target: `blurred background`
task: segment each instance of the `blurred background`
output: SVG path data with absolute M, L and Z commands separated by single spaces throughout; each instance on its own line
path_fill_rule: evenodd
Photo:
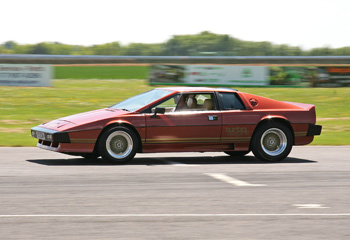
M 107 107 L 132 96 L 158 86 L 171 85 L 221 86 L 238 88 L 239 90 L 280 100 L 316 104 L 318 123 L 324 126 L 322 134 L 312 143 L 320 145 L 350 145 L 350 41 L 350 34 L 347 30 L 349 2 L 344 0 L 325 1 L 279 1 L 275 0 L 257 1 L 178 1 L 174 5 L 157 0 L 143 1 L 112 1 L 108 0 L 92 1 L 55 1 L 51 3 L 41 0 L 26 1 L 15 0 L 2 3 L 3 12 L 0 16 L 0 21 L 4 23 L 0 36 L 0 146 L 35 146 L 35 140 L 30 137 L 30 128 L 44 122 L 71 114 Z

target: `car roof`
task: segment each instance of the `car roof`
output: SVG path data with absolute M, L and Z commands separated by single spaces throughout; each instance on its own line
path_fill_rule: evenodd
M 170 90 L 176 92 L 216 92 L 220 91 L 221 92 L 237 92 L 237 90 L 228 88 L 220 88 L 202 87 L 166 87 L 162 88 L 156 88 L 159 89 L 163 89 Z

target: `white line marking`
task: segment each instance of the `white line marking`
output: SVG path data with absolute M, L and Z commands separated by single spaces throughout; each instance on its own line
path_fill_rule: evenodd
M 328 207 L 324 207 L 324 204 L 295 204 L 292 206 L 296 206 L 298 208 L 308 208 L 317 209 L 330 208 Z
M 267 186 L 264 184 L 251 184 L 247 182 L 236 179 L 228 176 L 224 174 L 218 173 L 206 173 L 204 174 L 214 178 L 230 184 L 232 184 L 236 186 Z
M 278 217 L 289 216 L 350 216 L 350 213 L 318 214 L 301 214 L 297 213 L 293 214 L 277 214 L 273 213 L 269 214 L 237 214 L 231 213 L 233 214 L 75 214 L 77 215 L 71 214 L 66 215 L 64 214 L 40 214 L 36 215 L 32 214 L 24 215 L 0 215 L 0 218 L 9 218 L 32 217 L 38 217 L 36 218 L 45 217 L 234 217 L 244 216 L 248 217 L 253 216 L 259 217 L 258 216 L 264 217 L 265 216 L 274 216 Z

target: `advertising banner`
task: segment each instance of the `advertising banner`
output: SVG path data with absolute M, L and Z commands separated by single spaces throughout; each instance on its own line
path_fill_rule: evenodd
M 238 66 L 216 65 L 153 65 L 151 69 L 150 80 L 150 84 L 177 85 L 197 85 L 208 86 L 210 85 L 217 86 L 244 85 L 259 86 L 269 85 L 269 68 L 265 66 Z
M 42 87 L 46 87 L 51 86 L 51 81 L 53 72 L 51 65 L 43 64 L 0 64 L 0 85 L 5 86 L 19 86 Z
M 270 81 L 271 85 L 276 86 L 280 85 L 283 86 L 290 86 L 313 87 L 350 87 L 350 67 L 341 67 L 343 66 L 336 67 L 332 66 L 320 67 L 306 67 L 298 66 L 294 67 L 290 66 L 275 66 L 270 68 Z
M 220 65 L 153 65 L 151 69 L 150 80 L 150 85 L 177 85 L 200 86 L 253 86 L 298 87 L 350 87 L 350 67 L 336 66 L 315 67 L 305 66 L 242 66 Z

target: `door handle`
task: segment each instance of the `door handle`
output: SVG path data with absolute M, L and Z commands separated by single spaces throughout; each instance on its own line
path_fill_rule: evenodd
M 218 120 L 218 116 L 216 115 L 209 115 L 208 118 L 209 121 L 217 121 Z

